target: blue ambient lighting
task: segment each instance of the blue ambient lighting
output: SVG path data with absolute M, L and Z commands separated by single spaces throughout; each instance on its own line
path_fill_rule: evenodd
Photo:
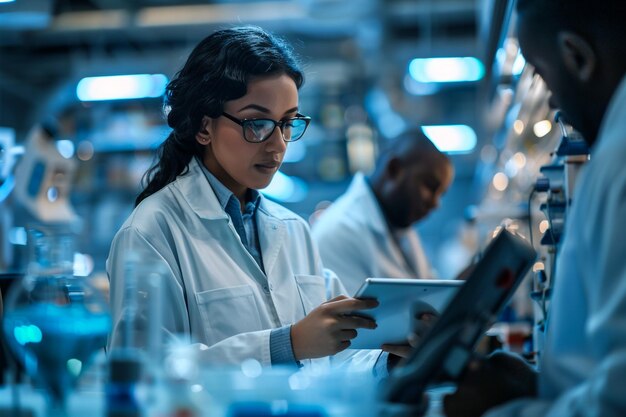
M 164 74 L 136 74 L 134 75 L 126 75 L 95 77 L 91 77 L 83 78 L 77 85 L 76 93 L 79 100 L 84 101 L 96 101 L 126 99 L 133 99 L 155 97 L 163 96 L 168 80 Z
M 409 73 L 413 79 L 421 83 L 437 83 L 466 82 L 479 81 L 484 75 L 484 67 L 481 61 L 473 57 L 450 57 L 446 58 L 435 58 L 413 59 L 409 65 Z
M 304 181 L 298 178 L 289 176 L 279 171 L 274 176 L 270 184 L 265 188 L 261 190 L 262 193 L 270 198 L 280 202 L 289 203 L 293 203 L 303 201 L 308 192 L 308 186 Z
M 433 125 L 421 127 L 424 133 L 435 145 L 441 152 L 452 153 L 470 153 L 475 147 L 477 142 L 477 138 L 476 134 L 472 128 L 466 125 Z
M 21 345 L 25 345 L 28 343 L 40 343 L 42 340 L 42 333 L 38 326 L 32 325 L 22 325 L 14 328 L 14 336 L 17 342 Z

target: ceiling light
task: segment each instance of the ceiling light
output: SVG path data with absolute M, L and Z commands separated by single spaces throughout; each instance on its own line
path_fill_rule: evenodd
M 418 82 L 425 83 L 471 82 L 480 80 L 484 75 L 484 67 L 481 61 L 473 57 L 449 57 L 447 58 L 435 58 L 413 59 L 409 65 L 409 75 Z
M 96 101 L 126 99 L 134 99 L 156 97 L 163 96 L 168 80 L 164 74 L 135 74 L 133 75 L 125 75 L 94 77 L 83 78 L 78 84 L 76 90 L 77 97 L 81 101 Z
M 543 120 L 534 124 L 533 129 L 534 134 L 539 138 L 541 138 L 545 136 L 550 132 L 552 128 L 552 123 L 548 120 Z
M 441 152 L 452 153 L 470 153 L 475 147 L 477 142 L 477 138 L 476 134 L 472 128 L 466 125 L 433 125 L 429 126 L 423 126 L 422 130 L 426 136 L 430 139 Z
M 493 178 L 492 183 L 495 189 L 499 191 L 504 191 L 508 187 L 509 181 L 507 175 L 502 172 L 499 172 L 495 174 Z
M 518 119 L 513 123 L 513 130 L 514 130 L 516 134 L 521 135 L 523 132 L 525 127 L 524 122 Z

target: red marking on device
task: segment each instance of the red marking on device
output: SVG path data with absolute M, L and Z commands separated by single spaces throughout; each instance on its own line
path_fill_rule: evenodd
M 499 288 L 506 289 L 504 290 L 511 288 L 514 282 L 514 277 L 513 272 L 509 269 L 507 268 L 502 271 L 496 281 L 496 286 Z

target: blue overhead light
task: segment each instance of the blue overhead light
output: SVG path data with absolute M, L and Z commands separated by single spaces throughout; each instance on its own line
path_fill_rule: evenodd
M 14 0 L 0 0 L 0 3 L 10 3 L 16 1 Z
M 476 134 L 472 128 L 466 125 L 432 125 L 430 126 L 422 126 L 423 132 L 435 145 L 441 152 L 452 153 L 470 153 L 475 147 L 477 142 L 477 138 Z
M 448 57 L 446 58 L 433 58 L 413 59 L 409 65 L 409 73 L 413 79 L 421 83 L 446 83 L 479 81 L 484 75 L 484 67 L 481 61 L 473 57 Z
M 152 98 L 163 96 L 168 80 L 164 74 L 135 74 L 133 75 L 123 75 L 113 76 L 91 77 L 83 78 L 77 85 L 76 92 L 78 99 L 82 101 L 97 101 L 127 99 Z

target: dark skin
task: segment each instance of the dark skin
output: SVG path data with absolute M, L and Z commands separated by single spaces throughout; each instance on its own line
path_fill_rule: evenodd
M 416 222 L 423 219 L 433 210 L 439 206 L 442 195 L 446 192 L 452 181 L 454 174 L 452 166 L 447 158 L 436 150 L 426 149 L 421 152 L 415 151 L 415 155 L 401 156 L 394 156 L 387 160 L 383 169 L 370 177 L 370 183 L 387 221 L 392 228 L 400 229 L 409 227 Z
M 550 103 L 552 107 L 560 109 L 563 113 L 566 121 L 579 131 L 591 146 L 595 141 L 603 118 L 611 98 L 618 86 L 626 70 L 626 61 L 619 47 L 616 52 L 615 43 L 620 41 L 607 39 L 598 36 L 594 38 L 582 35 L 585 30 L 564 29 L 544 24 L 540 26 L 531 19 L 522 18 L 518 24 L 519 42 L 526 60 L 532 65 L 545 82 L 551 93 Z
M 595 35 L 581 35 L 595 31 L 575 31 L 575 24 L 570 25 L 567 29 L 545 22 L 538 26 L 535 19 L 520 13 L 518 21 L 519 42 L 526 60 L 535 67 L 536 71 L 543 79 L 552 93 L 550 104 L 563 110 L 567 121 L 582 134 L 590 145 L 594 144 L 611 98 L 626 73 L 626 62 L 619 39 L 613 40 Z M 458 385 L 457 392 L 444 398 L 444 411 L 448 417 L 482 416 L 489 409 L 517 398 L 537 396 L 537 374 L 520 359 L 507 355 L 497 354 L 483 360 L 473 362 Z

